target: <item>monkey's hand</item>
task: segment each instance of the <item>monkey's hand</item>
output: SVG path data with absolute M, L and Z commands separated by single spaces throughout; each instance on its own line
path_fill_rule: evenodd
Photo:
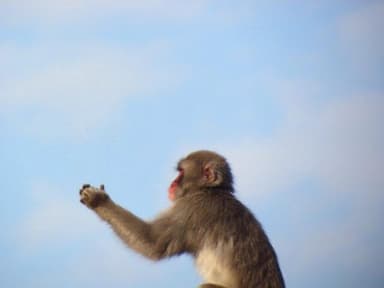
M 109 198 L 108 194 L 106 194 L 104 189 L 104 185 L 101 185 L 100 188 L 96 188 L 89 185 L 90 184 L 84 184 L 80 191 L 80 202 L 87 206 L 89 208 L 93 209 L 101 205 L 109 200 Z

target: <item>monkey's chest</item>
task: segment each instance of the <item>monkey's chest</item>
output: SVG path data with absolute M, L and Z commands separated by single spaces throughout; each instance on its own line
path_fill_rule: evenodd
M 209 283 L 221 285 L 227 287 L 236 287 L 235 283 L 234 274 L 231 270 L 228 264 L 228 260 L 224 255 L 222 249 L 217 248 L 207 248 L 202 249 L 199 253 L 196 258 L 196 265 L 197 269 L 206 282 Z

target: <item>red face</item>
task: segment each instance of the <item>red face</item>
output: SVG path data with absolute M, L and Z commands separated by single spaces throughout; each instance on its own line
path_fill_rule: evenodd
M 179 171 L 179 173 L 175 180 L 172 182 L 168 190 L 168 198 L 172 201 L 174 201 L 176 198 L 176 191 L 183 177 L 184 173 L 182 169 L 178 169 Z

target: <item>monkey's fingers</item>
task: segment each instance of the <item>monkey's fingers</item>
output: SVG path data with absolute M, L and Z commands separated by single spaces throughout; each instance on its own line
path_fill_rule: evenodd
M 86 204 L 87 203 L 89 199 L 89 195 L 88 194 L 83 192 L 83 190 L 80 191 L 81 198 L 80 196 L 80 201 L 82 204 Z
M 84 184 L 80 190 L 79 193 L 81 196 L 83 191 L 84 190 L 88 188 L 92 186 L 89 184 Z

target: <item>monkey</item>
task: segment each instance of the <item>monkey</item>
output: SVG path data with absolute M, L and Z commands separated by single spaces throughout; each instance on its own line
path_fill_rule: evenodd
M 202 150 L 191 153 L 177 163 L 178 175 L 171 183 L 168 189 L 168 196 L 172 204 L 170 208 L 151 221 L 145 221 L 115 203 L 106 192 L 103 184 L 98 189 L 87 184 L 83 185 L 80 191 L 80 201 L 95 212 L 103 220 L 107 222 L 127 246 L 146 257 L 153 260 L 157 260 L 186 253 L 194 257 L 197 269 L 206 283 L 199 286 L 199 288 L 284 288 L 285 284 L 275 251 L 261 225 L 249 209 L 235 197 L 232 172 L 227 160 L 222 156 L 212 151 Z

